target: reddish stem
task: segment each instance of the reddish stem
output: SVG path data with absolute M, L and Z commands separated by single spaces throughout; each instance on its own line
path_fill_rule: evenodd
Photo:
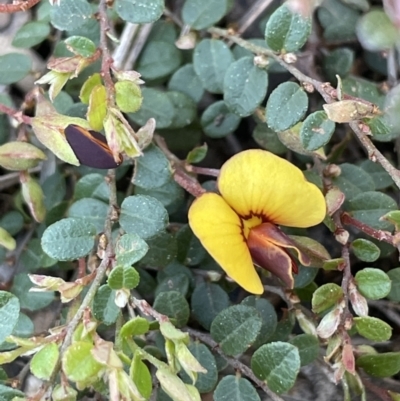
M 0 4 L 0 13 L 8 13 L 8 14 L 22 11 L 26 11 L 31 8 L 38 3 L 39 3 L 40 0 L 29 0 L 25 1 L 14 2 L 13 4 Z
M 0 104 L 0 112 L 4 113 L 15 119 L 20 123 L 24 123 L 30 125 L 31 123 L 31 117 L 27 116 L 26 116 L 20 111 L 11 108 L 3 104 Z
M 186 168 L 187 171 L 192 172 L 198 174 L 216 177 L 218 177 L 220 173 L 220 169 L 216 169 L 201 167 L 191 165 L 187 165 Z
M 202 194 L 206 192 L 197 181 L 179 169 L 177 169 L 174 174 L 174 178 L 176 182 L 188 192 L 194 196 L 197 197 L 201 196 Z

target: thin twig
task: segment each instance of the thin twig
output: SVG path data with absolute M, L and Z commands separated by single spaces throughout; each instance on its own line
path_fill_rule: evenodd
M 25 1 L 17 1 L 12 4 L 0 4 L 0 13 L 5 13 L 9 14 L 28 10 L 41 1 L 39 0 L 29 0 Z
M 257 0 L 238 21 L 238 26 L 237 33 L 241 35 L 250 27 L 253 23 L 267 8 L 271 4 L 273 0 Z
M 115 50 L 113 54 L 114 64 L 115 68 L 120 69 L 125 69 L 126 64 L 124 60 L 129 50 L 132 45 L 134 38 L 138 31 L 140 25 L 127 22 L 125 25 L 122 33 L 120 38 L 120 42 L 118 46 Z
M 130 52 L 125 62 L 124 69 L 132 69 L 142 50 L 145 44 L 152 29 L 153 24 L 149 23 L 143 25 L 140 30 L 137 36 Z
M 263 390 L 273 401 L 284 401 L 283 399 L 269 389 L 266 383 L 255 376 L 250 367 L 246 365 L 238 360 L 234 358 L 226 356 L 220 348 L 218 343 L 216 342 L 207 334 L 187 327 L 186 331 L 194 338 L 209 346 L 212 350 L 216 352 L 224 358 L 228 363 L 232 367 L 247 377 Z

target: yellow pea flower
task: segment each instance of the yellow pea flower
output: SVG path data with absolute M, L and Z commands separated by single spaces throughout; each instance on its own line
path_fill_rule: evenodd
M 218 188 L 221 195 L 214 193 L 205 193 L 195 200 L 189 209 L 189 223 L 194 233 L 200 240 L 202 244 L 228 275 L 247 291 L 256 294 L 263 294 L 263 285 L 255 269 L 254 264 L 266 269 L 281 279 L 288 287 L 293 288 L 293 271 L 297 272 L 297 265 L 285 248 L 295 249 L 301 263 L 309 266 L 310 260 L 296 247 L 296 243 L 279 229 L 278 225 L 303 228 L 317 225 L 325 218 L 326 206 L 323 194 L 315 185 L 307 181 L 300 169 L 283 159 L 267 151 L 261 150 L 248 150 L 239 153 L 231 158 L 222 166 L 218 180 Z

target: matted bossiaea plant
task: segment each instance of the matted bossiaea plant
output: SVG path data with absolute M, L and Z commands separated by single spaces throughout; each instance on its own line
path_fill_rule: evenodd
M 289 162 L 267 151 L 261 150 L 248 150 L 239 153 L 231 158 L 222 166 L 218 180 L 218 193 L 205 193 L 195 200 L 189 209 L 189 224 L 195 234 L 207 250 L 229 276 L 247 291 L 260 295 L 264 290 L 261 280 L 255 269 L 255 264 L 269 271 L 282 280 L 291 289 L 294 283 L 293 272 L 297 271 L 297 264 L 288 249 L 296 251 L 298 258 L 303 265 L 310 265 L 310 259 L 300 250 L 295 242 L 277 226 L 305 228 L 322 223 L 326 213 L 326 206 L 324 196 L 317 186 L 307 181 L 301 170 Z

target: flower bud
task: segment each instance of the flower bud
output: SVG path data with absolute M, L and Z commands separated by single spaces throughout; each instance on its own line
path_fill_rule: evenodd
M 39 162 L 46 159 L 46 155 L 44 154 L 42 150 L 31 144 L 26 142 L 8 142 L 0 147 L 0 165 L 5 168 L 11 170 L 27 170 L 34 167 L 38 165 Z

